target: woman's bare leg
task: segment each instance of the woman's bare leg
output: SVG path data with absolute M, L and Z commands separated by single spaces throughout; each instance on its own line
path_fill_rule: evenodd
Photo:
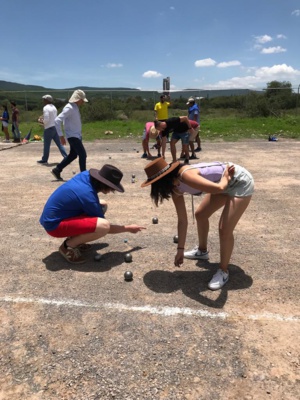
M 228 196 L 222 195 L 223 194 L 217 195 L 206 194 L 197 209 L 195 213 L 197 224 L 198 235 L 199 245 L 199 249 L 204 252 L 207 251 L 207 244 L 209 228 L 209 219 L 212 214 L 225 205 Z
M 220 267 L 223 271 L 227 272 L 228 266 L 232 253 L 234 245 L 234 237 L 233 232 L 239 220 L 245 211 L 249 204 L 251 199 L 251 195 L 247 197 L 229 197 L 227 200 L 219 221 L 219 227 L 220 249 Z

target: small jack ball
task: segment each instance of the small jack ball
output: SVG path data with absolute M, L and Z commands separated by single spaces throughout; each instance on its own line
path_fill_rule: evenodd
M 131 271 L 127 271 L 124 273 L 124 277 L 125 281 L 132 281 L 133 277 L 133 273 Z
M 95 262 L 96 261 L 100 261 L 101 259 L 101 255 L 100 254 L 96 254 L 94 257 Z
M 153 217 L 152 220 L 153 225 L 154 224 L 158 224 L 158 218 L 157 217 Z
M 124 258 L 125 262 L 129 263 L 132 262 L 132 255 L 130 253 L 126 253 L 128 254 L 125 254 Z
M 178 237 L 176 234 L 173 238 L 173 242 L 176 243 L 178 243 Z

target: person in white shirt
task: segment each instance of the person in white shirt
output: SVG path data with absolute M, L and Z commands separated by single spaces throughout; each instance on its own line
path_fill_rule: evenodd
M 85 149 L 82 142 L 82 125 L 79 107 L 88 101 L 85 94 L 82 90 L 78 89 L 73 92 L 73 93 L 67 105 L 63 109 L 61 113 L 55 118 L 55 125 L 62 144 L 65 146 L 66 142 L 62 128 L 62 124 L 63 124 L 66 137 L 70 146 L 70 151 L 66 158 L 63 159 L 51 172 L 57 180 L 62 180 L 61 173 L 63 169 L 78 157 L 79 157 L 79 163 L 80 171 L 82 172 L 86 170 L 86 159 L 87 157 Z
M 44 103 L 43 112 L 43 116 L 38 119 L 38 122 L 44 126 L 44 135 L 43 133 L 44 142 L 43 155 L 41 160 L 37 161 L 37 163 L 42 164 L 48 164 L 48 158 L 49 160 L 51 141 L 53 140 L 57 146 L 61 153 L 64 158 L 67 157 L 66 151 L 60 140 L 57 132 L 55 126 L 55 119 L 57 115 L 57 111 L 56 107 L 52 104 L 53 102 L 53 97 L 50 95 L 44 95 L 42 98 Z

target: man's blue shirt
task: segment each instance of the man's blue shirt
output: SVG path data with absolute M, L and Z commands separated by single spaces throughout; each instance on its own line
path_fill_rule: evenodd
M 85 171 L 78 174 L 55 190 L 49 198 L 45 205 L 43 212 L 40 218 L 40 222 L 46 231 L 51 231 L 56 229 L 62 220 L 73 217 L 85 214 L 92 217 L 104 218 L 103 211 L 99 201 L 98 194 L 91 184 L 89 171 Z
M 200 112 L 198 104 L 194 104 L 194 105 L 188 108 L 188 116 L 189 120 L 195 120 L 194 116 L 195 117 L 196 115 L 196 120 L 199 124 L 200 116 Z

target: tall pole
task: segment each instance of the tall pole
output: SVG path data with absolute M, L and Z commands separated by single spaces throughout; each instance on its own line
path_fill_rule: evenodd
M 299 97 L 299 93 L 300 83 L 298 86 L 297 96 L 296 109 L 296 113 L 298 116 L 298 107 Z

